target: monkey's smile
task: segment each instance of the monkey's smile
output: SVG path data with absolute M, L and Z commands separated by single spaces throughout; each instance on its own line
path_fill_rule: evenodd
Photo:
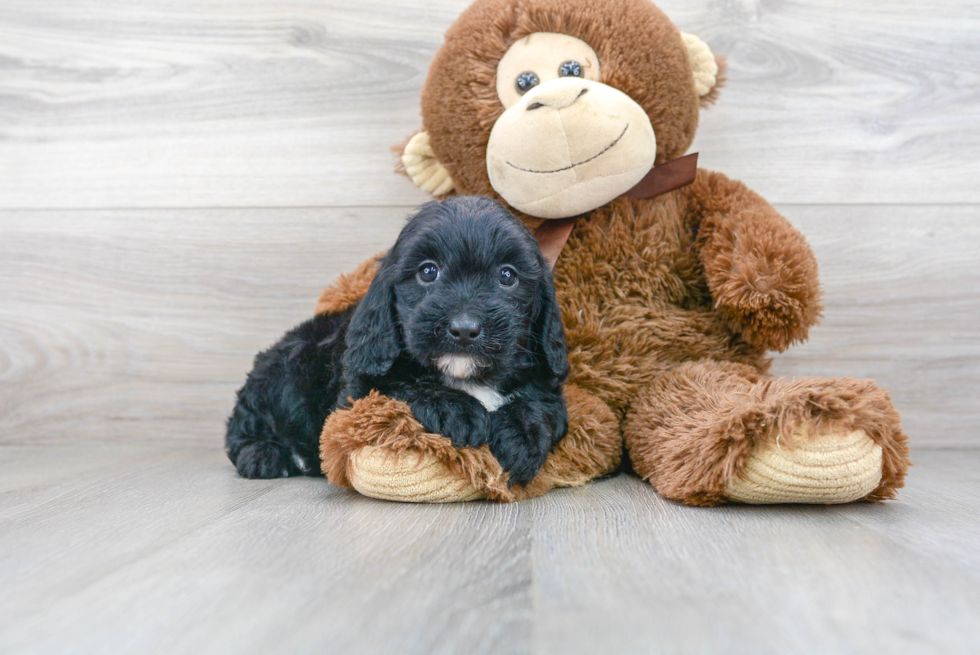
M 561 168 L 550 170 L 535 170 L 521 167 L 514 164 L 509 161 L 505 162 L 510 166 L 520 171 L 538 174 L 548 174 L 565 171 L 594 160 L 607 152 L 615 146 L 624 136 L 630 125 L 631 124 L 627 123 L 620 135 L 602 150 L 598 153 L 586 159 Z

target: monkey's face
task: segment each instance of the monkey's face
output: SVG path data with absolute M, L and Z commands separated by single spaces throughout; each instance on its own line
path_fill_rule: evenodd
M 589 44 L 566 34 L 534 33 L 513 43 L 497 65 L 496 90 L 505 111 L 492 127 L 487 148 L 487 171 L 494 190 L 515 209 L 540 218 L 558 218 L 584 213 L 621 195 L 636 185 L 653 166 L 657 152 L 656 135 L 645 110 L 625 93 L 600 82 L 600 61 Z
M 475 0 L 447 32 L 445 42 L 434 58 L 422 93 L 423 129 L 404 146 L 402 161 L 411 180 L 433 195 L 470 194 L 498 196 L 536 227 L 541 219 L 572 217 L 602 206 L 634 187 L 652 168 L 683 155 L 694 139 L 700 105 L 710 101 L 723 73 L 705 43 L 682 32 L 648 0 Z

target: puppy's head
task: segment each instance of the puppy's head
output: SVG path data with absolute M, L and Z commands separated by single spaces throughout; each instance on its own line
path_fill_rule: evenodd
M 351 319 L 344 362 L 346 379 L 385 375 L 402 351 L 425 366 L 433 366 L 449 377 L 499 382 L 539 365 L 542 373 L 564 379 L 568 372 L 567 354 L 562 324 L 551 275 L 530 232 L 499 204 L 486 198 L 461 196 L 425 204 L 409 221 L 382 262 L 373 283 Z

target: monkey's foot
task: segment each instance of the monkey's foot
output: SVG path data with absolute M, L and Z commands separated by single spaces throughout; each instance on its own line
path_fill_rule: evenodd
M 372 391 L 367 397 L 355 401 L 350 408 L 337 411 L 328 417 L 321 435 L 320 449 L 322 470 L 332 484 L 355 490 L 368 497 L 405 502 L 455 502 L 488 498 L 505 501 L 516 500 L 515 493 L 507 486 L 507 475 L 485 445 L 479 448 L 456 448 L 449 439 L 426 431 L 414 417 L 408 405 Z
M 792 503 L 835 504 L 852 502 L 866 497 L 878 487 L 882 478 L 882 449 L 861 428 L 848 432 L 831 432 L 813 435 L 806 439 L 795 439 L 792 447 L 783 447 L 778 444 L 767 444 L 749 455 L 743 465 L 725 486 L 725 495 L 734 501 L 755 504 Z
M 692 505 L 711 506 L 733 501 L 754 504 L 785 503 L 836 504 L 862 500 L 875 502 L 893 498 L 902 486 L 909 463 L 907 439 L 900 426 L 900 418 L 887 393 L 869 381 L 848 378 L 785 380 L 754 379 L 741 365 L 702 361 L 683 365 L 651 387 L 633 405 L 625 427 L 627 447 L 635 470 L 664 496 Z
M 604 403 L 573 385 L 566 385 L 565 393 L 569 414 L 569 432 L 550 455 L 536 477 L 526 485 L 508 485 L 508 476 L 486 446 L 475 448 L 456 448 L 449 439 L 426 431 L 413 416 L 408 405 L 373 392 L 366 397 L 355 401 L 350 408 L 337 411 L 328 417 L 321 435 L 320 452 L 323 472 L 332 484 L 355 490 L 366 496 L 404 502 L 452 502 L 485 499 L 509 502 L 539 496 L 556 487 L 578 486 L 618 469 L 623 443 L 616 417 Z

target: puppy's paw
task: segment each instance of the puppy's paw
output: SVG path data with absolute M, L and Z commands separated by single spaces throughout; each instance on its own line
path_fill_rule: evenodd
M 477 447 L 488 442 L 490 430 L 489 415 L 485 412 L 475 412 L 461 411 L 447 416 L 443 423 L 442 435 L 450 439 L 455 447 Z
M 547 453 L 533 453 L 526 449 L 519 447 L 515 447 L 513 443 L 502 443 L 498 441 L 491 448 L 491 452 L 497 459 L 501 466 L 509 475 L 508 484 L 512 485 L 517 484 L 524 485 L 532 481 L 537 474 L 547 457 Z
M 504 470 L 508 472 L 510 484 L 525 484 L 531 481 L 535 476 L 547 457 L 548 449 L 544 445 L 541 433 L 544 429 L 539 425 L 530 425 L 526 428 L 518 418 L 509 412 L 497 412 L 492 417 L 490 449 Z
M 510 484 L 526 484 L 532 480 L 546 461 L 549 453 L 567 431 L 567 415 L 563 406 L 552 407 L 535 403 L 511 403 L 491 415 L 491 451 L 510 476 Z
M 441 435 L 451 440 L 455 447 L 477 447 L 488 442 L 491 427 L 490 416 L 478 402 L 467 396 L 463 396 L 456 402 L 443 402 L 436 404 L 410 403 L 415 416 L 429 432 Z
M 265 479 L 287 477 L 298 474 L 297 462 L 293 461 L 291 453 L 277 445 L 267 442 L 263 443 L 251 443 L 240 448 L 234 461 L 239 474 L 243 477 L 253 479 Z

